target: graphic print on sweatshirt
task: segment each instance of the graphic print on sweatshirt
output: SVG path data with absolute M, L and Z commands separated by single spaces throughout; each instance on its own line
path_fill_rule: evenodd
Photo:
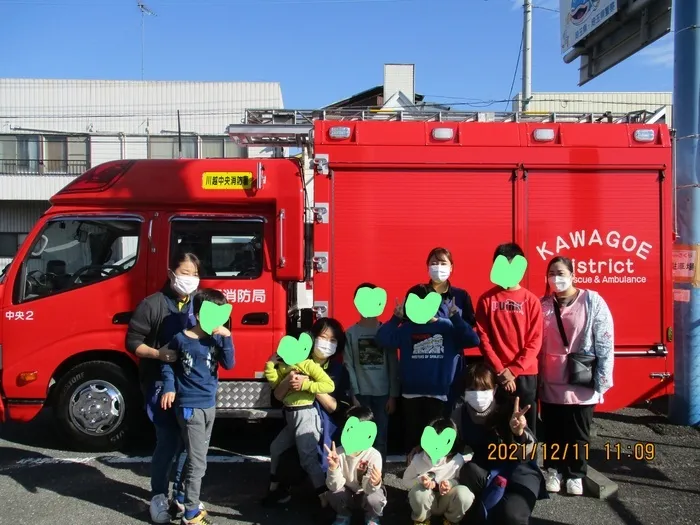
M 181 360 L 184 373 L 186 376 L 190 376 L 195 364 L 196 356 L 185 350 L 181 350 Z M 206 366 L 212 374 L 216 374 L 218 371 L 218 349 L 215 348 L 207 353 L 204 359 Z
M 413 334 L 412 337 L 413 342 L 412 359 L 443 359 L 445 351 L 443 335 L 441 334 Z
M 525 314 L 524 309 L 524 302 L 519 302 L 509 299 L 503 301 L 491 301 L 491 308 L 492 312 L 497 312 L 501 311 L 511 312 L 523 315 Z
M 374 337 L 360 337 L 357 342 L 358 346 L 358 357 L 360 366 L 371 369 L 374 368 L 379 368 L 383 366 L 385 362 L 385 352 L 377 344 Z

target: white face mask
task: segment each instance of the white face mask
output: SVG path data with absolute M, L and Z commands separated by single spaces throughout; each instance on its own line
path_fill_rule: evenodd
M 173 274 L 171 277 L 171 286 L 174 292 L 182 296 L 189 295 L 196 291 L 199 286 L 200 281 L 198 277 L 194 276 L 186 276 Z
M 337 347 L 337 343 L 332 342 L 324 339 L 317 338 L 315 344 L 315 351 L 321 356 L 325 358 L 329 358 L 335 354 Z
M 450 267 L 446 265 L 439 265 L 435 264 L 429 266 L 429 274 L 432 281 L 441 283 L 446 281 L 450 277 L 451 271 Z
M 464 395 L 464 399 L 466 403 L 478 412 L 483 412 L 491 406 L 494 400 L 494 390 L 484 390 L 480 391 L 465 391 Z
M 548 280 L 550 287 L 557 292 L 563 292 L 569 289 L 572 285 L 572 277 L 556 276 L 549 276 Z

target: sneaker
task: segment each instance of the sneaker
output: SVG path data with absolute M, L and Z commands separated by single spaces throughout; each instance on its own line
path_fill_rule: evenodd
M 333 523 L 333 525 L 350 525 L 351 521 L 351 516 L 344 516 L 338 515 Z
M 190 519 L 188 519 L 183 515 L 181 522 L 182 525 L 194 524 L 199 525 L 213 525 L 214 521 L 210 518 L 205 510 L 200 510 L 196 516 Z
M 151 521 L 158 524 L 170 523 L 171 519 L 169 511 L 169 503 L 165 494 L 158 494 L 152 498 L 149 509 Z
M 374 518 L 370 518 L 366 519 L 365 524 L 366 525 L 380 525 L 380 522 L 378 517 L 372 517 Z
M 578 478 L 572 478 L 567 480 L 566 485 L 566 490 L 567 494 L 575 496 L 579 496 L 583 495 L 583 484 L 582 479 Z
M 260 503 L 264 506 L 271 506 L 277 504 L 282 504 L 287 503 L 291 500 L 291 496 L 287 490 L 280 486 L 273 491 L 269 491 L 267 495 L 263 499 Z
M 554 469 L 549 468 L 544 474 L 545 476 L 545 485 L 547 492 L 554 493 L 560 492 L 561 488 L 561 484 L 562 478 L 560 474 Z
M 180 519 L 184 513 L 185 509 L 184 504 L 174 498 L 170 500 L 169 513 L 171 517 L 171 520 Z M 199 510 L 205 510 L 203 503 L 199 502 Z

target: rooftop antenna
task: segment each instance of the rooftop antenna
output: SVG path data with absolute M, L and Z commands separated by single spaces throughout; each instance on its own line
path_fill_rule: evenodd
M 146 15 L 151 16 L 156 16 L 156 14 L 147 6 L 139 0 L 137 0 L 137 6 L 141 13 L 141 80 L 144 80 L 144 60 L 145 38 L 145 25 L 144 20 Z

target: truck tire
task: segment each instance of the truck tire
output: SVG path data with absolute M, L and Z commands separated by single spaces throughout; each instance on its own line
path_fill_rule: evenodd
M 77 365 L 61 377 L 56 386 L 57 394 L 54 410 L 58 426 L 70 447 L 80 451 L 99 452 L 119 450 L 128 438 L 134 417 L 138 411 L 139 393 L 136 384 L 119 365 L 106 361 L 94 361 Z

